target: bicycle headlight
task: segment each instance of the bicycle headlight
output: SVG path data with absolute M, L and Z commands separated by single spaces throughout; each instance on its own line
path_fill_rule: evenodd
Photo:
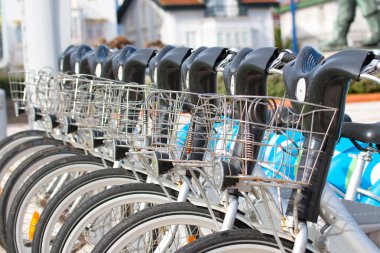
M 112 159 L 116 160 L 120 160 L 124 158 L 126 153 L 130 150 L 128 149 L 130 148 L 126 147 L 126 143 L 123 141 L 121 141 L 113 139 L 111 142 L 111 146 L 109 148 L 109 155 Z
M 27 113 L 31 116 L 30 117 L 33 121 L 37 121 L 42 119 L 41 110 L 37 108 L 33 107 L 32 106 L 29 110 L 29 113 Z
M 83 143 L 86 148 L 90 150 L 98 147 L 103 144 L 103 133 L 100 131 L 95 130 L 91 129 L 80 129 L 79 132 L 80 135 L 84 143 Z
M 51 131 L 55 128 L 59 126 L 59 123 L 57 121 L 57 117 L 55 115 L 49 114 L 47 115 L 45 115 L 43 119 L 44 124 L 45 128 L 49 131 Z
M 62 127 L 62 131 L 65 135 L 73 133 L 77 131 L 78 129 L 78 127 L 74 125 L 75 121 L 74 119 L 67 117 L 66 116 L 63 120 Z
M 215 166 L 206 168 L 206 173 L 209 177 L 211 181 L 215 186 L 217 190 L 223 190 L 230 186 L 235 185 L 236 181 L 237 180 L 226 177 L 228 176 L 234 176 L 238 175 L 239 170 L 237 164 L 236 164 L 232 162 L 231 161 L 227 163 L 226 161 L 225 161 L 220 160 L 216 161 Z

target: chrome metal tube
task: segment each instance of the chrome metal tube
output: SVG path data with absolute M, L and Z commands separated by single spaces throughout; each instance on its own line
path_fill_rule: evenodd
M 344 199 L 349 200 L 355 201 L 356 199 L 357 194 L 357 190 L 360 185 L 364 168 L 368 157 L 371 155 L 367 152 L 360 152 L 357 158 L 357 162 L 349 181 Z
M 339 230 L 339 233 L 335 233 L 330 237 L 340 237 L 341 240 L 348 248 L 352 249 L 352 252 L 361 253 L 378 253 L 379 249 L 374 245 L 361 229 L 355 221 L 351 215 L 342 203 L 338 198 L 335 193 L 328 184 L 326 184 L 323 191 L 321 199 L 320 208 L 320 216 L 328 225 L 332 225 Z M 327 239 L 331 235 L 326 235 Z
M 298 222 L 298 232 L 296 235 L 294 244 L 293 249 L 293 253 L 304 253 L 306 250 L 306 248 L 308 240 L 308 230 L 307 226 L 305 222 Z
M 221 231 L 224 231 L 232 229 L 236 218 L 238 207 L 238 197 L 236 196 L 230 195 L 228 198 L 228 204 L 227 209 L 222 226 Z

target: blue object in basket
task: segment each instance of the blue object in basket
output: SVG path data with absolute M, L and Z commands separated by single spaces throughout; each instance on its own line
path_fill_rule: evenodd
M 261 156 L 260 160 L 265 161 L 270 161 L 270 163 L 261 163 L 265 173 L 269 178 L 275 175 L 279 178 L 288 178 L 291 180 L 296 177 L 297 169 L 297 165 L 302 154 L 296 150 L 302 145 L 303 137 L 298 131 L 286 131 L 278 134 L 270 134 L 268 141 L 269 145 L 261 150 Z M 353 170 L 358 159 L 354 157 L 361 152 L 352 143 L 348 138 L 341 138 L 337 144 L 328 175 L 327 181 L 342 192 L 345 193 Z M 369 191 L 377 196 L 380 196 L 380 154 L 372 154 L 372 161 L 366 164 L 360 186 L 361 188 Z M 218 145 L 221 145 L 217 138 L 222 135 L 224 130 L 222 122 L 214 124 L 213 128 L 214 132 L 212 139 L 209 143 L 208 149 L 218 149 Z M 237 136 L 239 127 L 237 123 L 232 122 L 227 130 L 228 139 L 226 151 L 231 152 L 234 146 L 234 140 Z M 186 124 L 177 134 L 177 145 L 182 148 L 185 145 L 187 133 L 190 125 Z M 357 201 L 371 205 L 380 206 L 379 202 L 371 198 L 357 194 Z M 364 146 L 364 143 L 358 143 Z M 278 166 L 280 164 L 283 166 Z

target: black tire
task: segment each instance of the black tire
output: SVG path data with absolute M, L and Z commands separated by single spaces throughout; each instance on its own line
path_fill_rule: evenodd
M 200 253 L 209 252 L 213 250 L 219 249 L 230 246 L 246 245 L 257 246 L 267 248 L 276 251 L 280 252 L 279 248 L 273 236 L 265 234 L 263 234 L 256 230 L 248 229 L 241 229 L 239 230 L 234 230 L 224 231 L 212 234 L 196 240 L 179 249 L 176 253 Z M 293 246 L 293 242 L 285 240 L 281 240 L 283 246 L 286 252 L 292 252 Z M 256 252 L 262 252 L 263 248 L 258 248 Z M 240 250 L 235 249 L 237 253 Z
M 37 139 L 29 140 L 18 146 L 9 150 L 9 151 L 5 153 L 0 161 L 0 170 L 1 172 L 5 172 L 10 166 L 9 162 L 11 161 L 13 157 L 22 152 L 24 152 L 37 146 L 46 146 L 46 148 L 49 148 L 53 146 L 58 146 L 63 145 L 63 142 L 61 141 L 49 138 L 39 138 Z M 5 236 L 5 232 L 4 229 L 0 229 L 0 245 L 4 248 L 6 248 Z M 0 181 L 2 181 L 2 177 L 0 177 Z M 3 223 L 1 227 L 5 226 L 4 225 Z
M 158 195 L 164 198 L 167 198 L 162 189 L 159 185 L 142 183 L 134 183 L 136 184 L 131 184 L 113 187 L 94 196 L 89 199 L 76 209 L 74 211 L 65 222 L 62 227 L 59 231 L 51 249 L 51 252 L 62 252 L 63 249 L 68 238 L 70 237 L 71 233 L 75 227 L 86 215 L 99 206 L 104 206 L 108 202 L 121 197 L 131 195 L 137 194 L 141 194 Z M 169 194 L 172 196 L 172 200 L 175 201 L 178 192 L 167 188 Z M 38 251 L 33 249 L 32 253 L 33 252 L 42 252 Z
M 209 212 L 207 208 L 197 206 L 187 203 L 176 202 L 174 203 L 162 204 L 145 209 L 123 220 L 106 234 L 95 247 L 92 253 L 102 253 L 107 252 L 114 243 L 121 238 L 127 233 L 141 225 L 147 224 L 151 221 L 158 218 L 168 217 L 174 215 L 193 215 L 205 218 L 211 220 Z M 237 219 L 235 220 L 234 229 L 249 228 L 249 225 Z M 215 216 L 219 223 L 223 223 L 224 213 L 218 211 L 214 211 Z
M 35 139 L 27 141 L 22 144 L 17 146 L 17 147 L 11 149 L 5 153 L 0 161 L 0 171 L 3 171 L 7 166 L 11 159 L 18 154 L 34 147 L 39 146 L 45 145 L 48 146 L 59 146 L 64 145 L 62 141 L 49 138 L 38 138 L 40 139 Z
M 75 148 L 71 146 L 60 146 L 58 147 L 48 148 L 42 152 L 38 152 L 34 154 L 29 157 L 19 165 L 15 171 L 11 174 L 4 187 L 2 194 L 2 198 L 0 198 L 0 236 L 6 234 L 5 229 L 8 205 L 10 205 L 12 200 L 10 197 L 11 192 L 13 191 L 16 184 L 20 177 L 26 173 L 32 175 L 29 169 L 33 164 L 47 157 L 59 154 L 83 155 L 84 153 L 83 151 Z M 0 237 L 0 241 L 5 241 L 5 237 Z
M 8 145 L 15 141 L 23 138 L 34 137 L 38 138 L 38 137 L 42 138 L 46 138 L 47 136 L 45 132 L 44 131 L 36 130 L 26 130 L 28 131 L 24 131 L 18 132 L 12 135 L 8 136 L 0 141 L 0 157 L 2 156 L 1 154 Z
M 53 213 L 54 213 L 56 209 L 66 197 L 75 192 L 79 190 L 88 184 L 102 180 L 116 177 L 121 178 L 129 178 L 135 180 L 135 175 L 131 172 L 127 170 L 123 169 L 117 169 L 111 168 L 106 170 L 95 171 L 87 174 L 72 181 L 63 187 L 48 203 L 46 207 L 41 214 L 36 229 L 32 243 L 32 252 L 41 252 L 41 248 L 42 238 Z M 70 218 L 78 209 L 83 209 L 82 206 L 92 206 L 89 204 L 84 204 L 99 195 L 95 195 L 89 199 L 82 204 L 70 214 Z M 146 176 L 138 173 L 140 180 L 145 181 Z M 114 187 L 106 191 L 114 191 L 112 190 L 118 186 L 114 186 Z M 98 194 L 103 197 L 103 192 Z M 83 210 L 88 211 L 87 208 Z
M 40 179 L 52 172 L 66 166 L 71 165 L 81 164 L 88 165 L 104 165 L 101 159 L 91 156 L 83 155 L 81 156 L 65 157 L 48 164 L 40 169 L 29 178 L 23 185 L 18 192 L 13 201 L 9 213 L 9 217 L 6 224 L 7 229 L 6 236 L 6 240 L 7 252 L 17 252 L 14 238 L 22 235 L 15 235 L 15 229 L 17 217 L 24 200 L 34 185 L 38 183 Z M 109 162 L 108 166 L 112 165 Z

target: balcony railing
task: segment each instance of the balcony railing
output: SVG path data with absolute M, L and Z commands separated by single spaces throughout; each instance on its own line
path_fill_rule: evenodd
M 239 16 L 247 16 L 248 14 L 248 8 L 243 6 L 229 5 L 213 5 L 215 6 L 206 7 L 205 12 L 205 16 L 208 17 L 220 17 Z

